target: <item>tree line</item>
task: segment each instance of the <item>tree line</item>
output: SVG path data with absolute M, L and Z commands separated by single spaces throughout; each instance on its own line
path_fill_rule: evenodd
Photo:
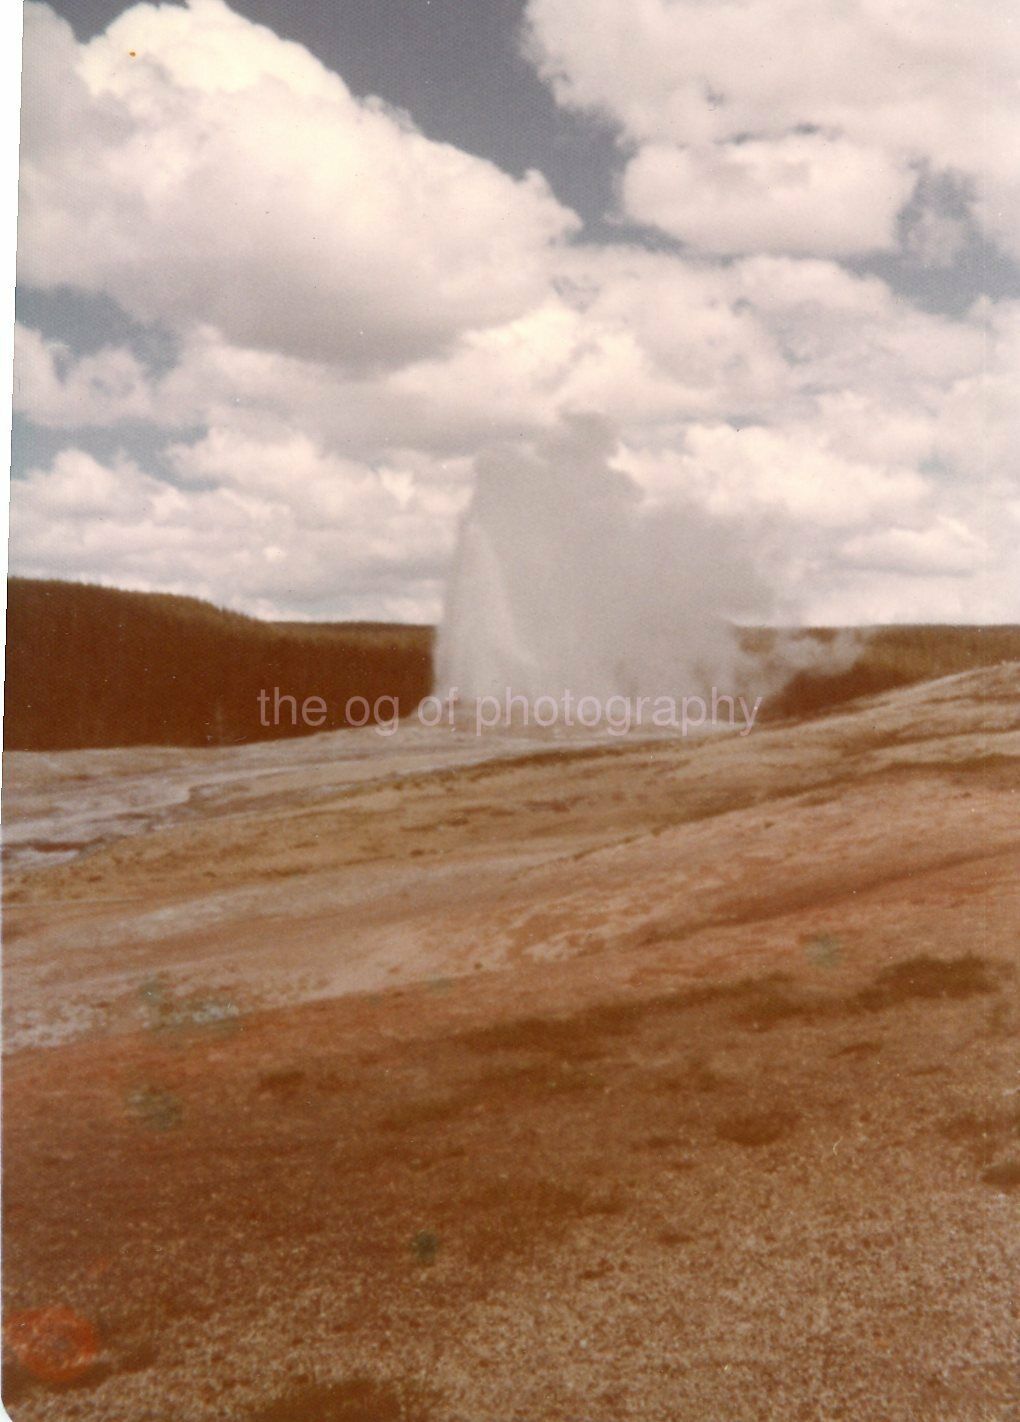
M 259 713 L 259 693 L 276 689 L 301 703 L 310 696 L 323 699 L 328 713 L 317 730 L 343 727 L 344 708 L 352 697 L 396 697 L 402 715 L 411 714 L 432 685 L 432 628 L 376 623 L 270 623 L 220 609 L 192 597 L 126 591 L 76 582 L 12 578 L 8 585 L 4 742 L 8 750 L 43 750 L 140 745 L 226 745 L 309 733 L 312 728 L 285 715 L 267 727 Z

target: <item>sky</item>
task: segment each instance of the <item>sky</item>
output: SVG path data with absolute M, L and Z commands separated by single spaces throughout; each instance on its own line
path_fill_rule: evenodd
M 1017 372 L 1020 342 L 1020 22 L 1011 0 L 298 0 L 215 0 L 124 6 L 113 0 L 29 1 L 25 16 L 11 536 L 12 572 L 188 593 L 264 617 L 435 620 L 475 472 L 501 448 L 545 448 L 578 419 L 598 418 L 619 469 L 662 527 L 724 523 L 726 559 L 770 547 L 769 618 L 812 623 L 1020 621 Z

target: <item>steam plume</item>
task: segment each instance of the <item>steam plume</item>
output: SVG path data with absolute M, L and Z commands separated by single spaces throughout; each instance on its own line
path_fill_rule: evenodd
M 747 532 L 690 505 L 651 503 L 631 478 L 611 467 L 615 436 L 601 419 L 574 418 L 554 433 L 533 444 L 492 449 L 480 458 L 475 492 L 461 529 L 437 651 L 438 692 L 456 688 L 465 699 L 503 695 L 507 688 L 532 699 L 541 695 L 613 696 L 702 694 L 713 686 L 734 690 L 747 669 L 730 620 L 761 617 L 770 602 L 767 587 L 753 563 Z

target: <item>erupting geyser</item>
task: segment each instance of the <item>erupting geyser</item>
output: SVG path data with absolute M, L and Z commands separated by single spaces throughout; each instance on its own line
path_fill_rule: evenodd
M 480 457 L 474 497 L 462 525 L 437 648 L 437 693 L 469 699 L 513 693 L 525 696 L 652 696 L 703 693 L 712 687 L 737 691 L 741 659 L 729 619 L 759 611 L 761 588 L 747 566 L 747 547 L 735 530 L 691 507 L 651 502 L 630 478 L 610 466 L 615 437 L 601 420 L 573 419 L 564 429 L 534 445 L 497 449 Z

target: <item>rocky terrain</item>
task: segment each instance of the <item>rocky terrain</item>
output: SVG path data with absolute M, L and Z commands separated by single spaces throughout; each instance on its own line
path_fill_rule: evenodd
M 770 1418 L 1003 1422 L 1017 1415 L 1014 1292 L 1020 1147 L 1016 988 L 1020 667 L 1013 663 L 894 692 L 815 720 L 756 727 L 751 735 L 576 745 L 346 732 L 247 748 L 28 753 L 6 757 L 5 1196 L 5 1404 L 16 1422 L 226 1422 L 739 1422 Z

